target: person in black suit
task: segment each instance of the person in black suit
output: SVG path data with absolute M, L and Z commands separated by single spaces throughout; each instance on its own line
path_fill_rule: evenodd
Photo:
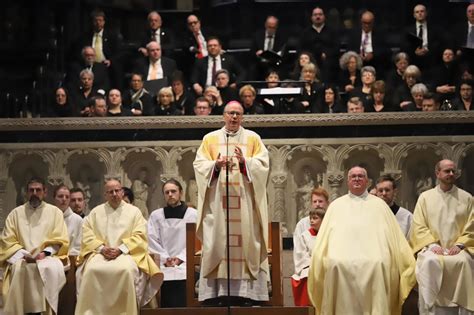
M 147 44 L 146 46 L 148 58 L 138 59 L 134 68 L 134 72 L 142 74 L 145 81 L 151 80 L 162 79 L 166 78 L 168 80 L 177 69 L 176 63 L 173 59 L 162 56 L 161 46 L 157 42 L 153 41 Z M 150 91 L 154 95 L 156 91 Z
M 245 72 L 233 57 L 229 55 L 222 54 L 222 47 L 220 41 L 217 37 L 209 37 L 207 41 L 208 56 L 209 57 L 197 60 L 194 66 L 191 81 L 194 90 L 197 95 L 202 95 L 204 87 L 212 85 L 215 86 L 215 75 L 218 70 L 222 69 L 226 69 L 229 73 L 231 77 L 231 82 L 230 86 L 236 87 L 236 82 L 239 82 L 243 80 L 245 76 Z
M 474 69 L 474 61 L 473 54 L 463 50 L 462 48 L 467 48 L 474 51 L 474 4 L 471 3 L 466 10 L 467 23 L 464 21 L 457 25 L 453 33 L 454 37 L 454 42 L 456 49 L 456 54 L 461 60 L 462 65 L 467 68 Z
M 175 47 L 175 41 L 173 33 L 169 29 L 162 27 L 162 19 L 160 15 L 157 11 L 151 11 L 148 15 L 147 19 L 148 23 L 148 27 L 143 36 L 139 50 L 145 57 L 149 55 L 145 46 L 151 41 L 155 41 L 161 45 L 164 56 L 171 56 Z
M 121 42 L 119 34 L 105 27 L 105 13 L 100 10 L 96 10 L 91 13 L 92 23 L 92 29 L 84 34 L 82 38 L 79 42 L 81 48 L 85 46 L 92 46 L 95 51 L 95 62 L 104 63 L 110 70 L 111 81 L 114 86 L 121 87 L 122 83 L 121 52 Z
M 240 100 L 244 109 L 244 113 L 245 115 L 252 114 L 250 115 L 259 114 L 265 114 L 264 108 L 261 104 L 256 101 L 256 91 L 252 86 L 247 84 L 247 85 L 242 86 L 239 91 L 239 94 Z
M 333 72 L 337 67 L 337 56 L 339 52 L 339 48 L 337 32 L 330 26 L 326 24 L 326 18 L 323 9 L 319 7 L 315 7 L 312 12 L 311 19 L 312 24 L 304 30 L 300 39 L 300 50 L 310 51 L 313 55 L 321 72 L 322 81 L 328 82 L 333 81 L 332 73 L 337 73 L 337 70 Z
M 379 74 L 384 72 L 385 57 L 387 56 L 387 52 L 384 35 L 381 31 L 377 30 L 374 26 L 375 18 L 374 14 L 370 11 L 366 11 L 362 13 L 360 21 L 361 27 L 354 30 L 349 36 L 348 49 L 359 53 L 359 54 L 362 59 L 364 66 L 370 65 L 376 68 Z
M 462 80 L 458 87 L 458 94 L 459 96 L 453 100 L 453 109 L 458 110 L 468 110 L 466 111 L 474 110 L 473 95 L 473 91 L 474 81 L 470 80 Z
M 256 77 L 259 79 L 263 79 L 265 74 L 270 68 L 277 69 L 280 65 L 281 59 L 277 60 L 261 58 L 262 53 L 265 51 L 269 51 L 278 53 L 282 55 L 286 45 L 286 40 L 281 31 L 278 30 L 278 19 L 274 16 L 268 16 L 265 22 L 264 29 L 258 30 L 253 38 L 252 49 L 257 57 Z
M 104 63 L 95 62 L 95 50 L 90 46 L 85 46 L 82 50 L 81 57 L 82 55 L 82 60 L 79 62 L 75 62 L 71 63 L 67 72 L 65 80 L 67 86 L 70 90 L 77 88 L 80 84 L 80 79 L 79 75 L 82 70 L 87 69 L 91 70 L 94 75 L 94 89 L 101 89 L 107 92 L 110 88 L 110 83 L 108 69 Z
M 130 89 L 126 90 L 123 94 L 122 101 L 122 106 L 131 112 L 133 116 L 145 116 L 152 115 L 154 110 L 153 105 L 153 98 L 149 93 L 144 87 L 144 82 L 142 74 L 136 73 L 132 73 L 130 80 Z
M 428 14 L 425 6 L 420 4 L 414 6 L 413 15 L 415 23 L 405 28 L 405 36 L 410 37 L 417 36 L 423 41 L 421 46 L 416 45 L 415 41 L 411 40 L 407 37 L 405 41 L 402 41 L 402 50 L 409 54 L 412 64 L 417 65 L 422 71 L 430 68 L 435 65 L 437 56 L 440 56 L 443 43 L 443 37 L 442 30 L 435 25 L 428 23 L 427 18 Z

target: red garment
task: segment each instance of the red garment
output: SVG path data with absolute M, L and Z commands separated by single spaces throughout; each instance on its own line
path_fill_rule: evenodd
M 294 301 L 295 306 L 310 306 L 310 305 L 307 288 L 307 278 L 303 278 L 299 280 L 294 280 L 296 279 L 291 278 L 292 289 L 293 293 Z

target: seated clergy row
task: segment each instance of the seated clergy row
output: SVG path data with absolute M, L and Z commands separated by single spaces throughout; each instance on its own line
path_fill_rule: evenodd
M 441 160 L 436 166 L 437 186 L 421 194 L 413 214 L 395 204 L 396 188 L 395 180 L 389 176 L 383 176 L 377 181 L 376 192 L 378 198 L 367 193 L 368 179 L 366 169 L 357 166 L 350 169 L 348 175 L 349 193 L 335 200 L 329 206 L 329 195 L 323 188 L 315 188 L 312 193 L 312 211 L 296 225 L 294 236 L 295 275 L 291 278 L 296 305 L 314 305 L 318 314 L 400 314 L 402 304 L 417 281 L 418 285 L 420 314 L 474 314 L 474 308 L 474 225 L 471 195 L 455 186 L 456 166 L 451 160 Z M 33 178 L 28 184 L 27 203 L 13 210 L 7 218 L 0 242 L 0 262 L 5 270 L 4 289 L 4 310 L 6 314 L 42 313 L 56 313 L 59 291 L 65 282 L 64 270 L 67 265 L 68 243 L 74 248 L 80 243 L 82 226 L 82 246 L 77 253 L 70 249 L 69 254 L 79 254 L 77 314 L 138 314 L 139 307 L 148 303 L 160 287 L 164 274 L 164 282 L 161 288 L 161 302 L 163 307 L 185 306 L 185 223 L 197 221 L 197 211 L 187 206 L 181 199 L 183 191 L 180 183 L 172 179 L 163 185 L 166 206 L 151 213 L 148 223 L 148 243 L 146 222 L 139 209 L 123 201 L 123 192 L 120 182 L 111 179 L 105 183 L 105 197 L 107 202 L 94 208 L 84 219 L 74 214 L 69 205 L 70 193 L 66 186 L 59 186 L 53 194 L 57 208 L 43 201 L 46 191 L 44 183 Z M 160 261 L 161 272 L 150 256 L 148 250 Z M 416 263 L 411 253 L 417 255 Z M 99 292 L 107 292 L 106 298 Z

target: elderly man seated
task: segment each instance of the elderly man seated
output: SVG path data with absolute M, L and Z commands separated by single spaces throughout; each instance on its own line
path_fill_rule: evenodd
M 82 245 L 78 262 L 80 266 L 77 272 L 77 282 L 79 290 L 78 300 L 75 315 L 92 314 L 97 315 L 116 314 L 139 315 L 139 307 L 147 304 L 156 293 L 164 277 L 148 253 L 148 246 L 146 228 L 146 222 L 138 208 L 123 201 L 123 190 L 121 184 L 118 180 L 112 179 L 105 183 L 105 195 L 107 202 L 94 208 L 84 220 Z

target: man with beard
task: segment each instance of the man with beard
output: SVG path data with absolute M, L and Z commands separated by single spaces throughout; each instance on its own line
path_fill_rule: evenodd
M 69 244 L 67 230 L 61 210 L 43 201 L 47 193 L 43 179 L 33 178 L 27 183 L 27 202 L 11 211 L 6 220 L 4 229 L 0 239 L 0 267 L 4 268 L 4 277 L 3 290 L 4 306 L 3 311 L 8 314 L 43 313 L 48 314 L 57 313 L 58 296 L 61 289 L 66 282 L 63 262 L 66 264 Z
M 158 209 L 152 212 L 148 221 L 148 229 L 149 249 L 151 253 L 160 255 L 160 268 L 163 272 L 164 276 L 164 282 L 161 288 L 161 307 L 186 307 L 186 223 L 195 223 L 197 218 L 197 210 L 191 207 L 188 207 L 182 199 L 183 195 L 183 189 L 180 183 L 174 179 L 170 179 L 165 182 L 162 189 L 166 203 L 166 207 Z
M 455 181 L 458 173 L 454 162 L 445 158 L 436 164 L 435 173 L 439 184 L 435 187 L 422 193 L 417 202 L 414 212 L 412 230 L 410 234 L 410 240 L 414 253 L 417 253 L 416 275 L 419 289 L 419 308 L 420 314 L 474 314 L 474 223 L 473 200 L 471 194 L 457 187 Z

